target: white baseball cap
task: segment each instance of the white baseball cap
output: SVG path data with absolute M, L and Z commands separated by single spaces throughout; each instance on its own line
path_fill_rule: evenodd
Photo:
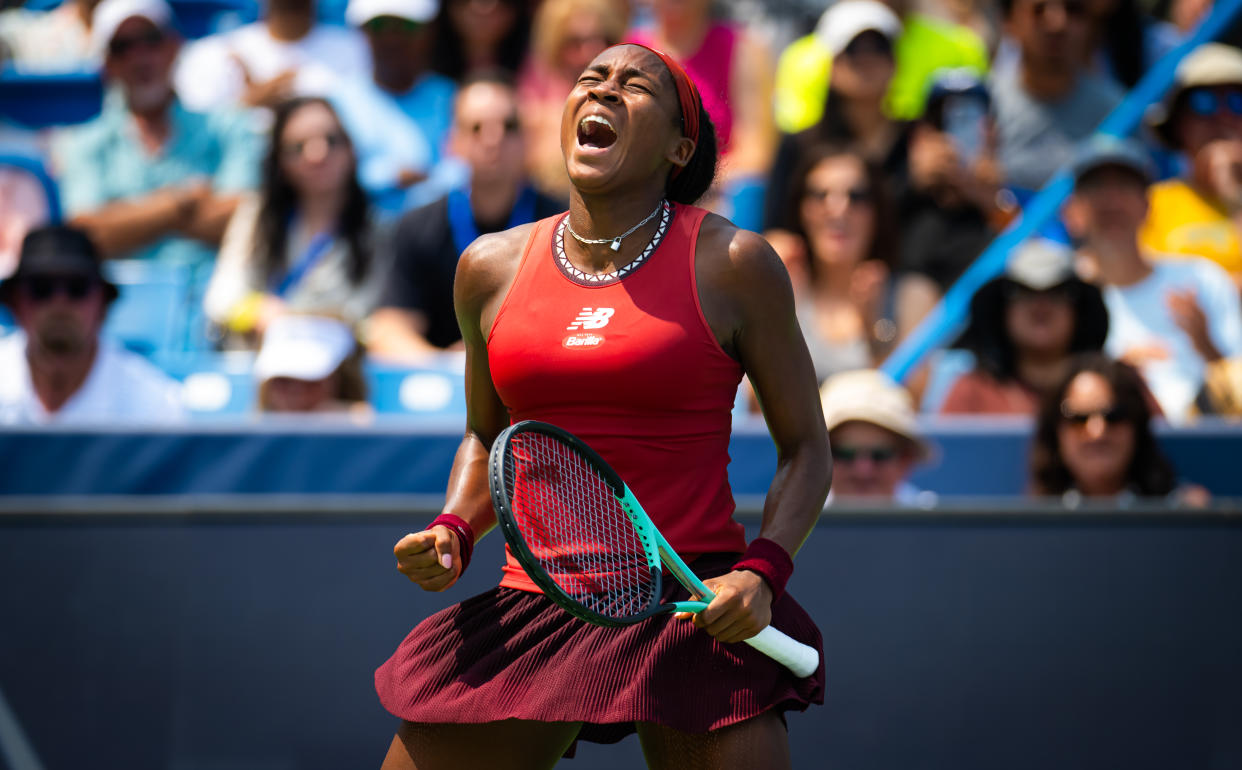
M 372 19 L 384 16 L 390 16 L 420 22 L 428 22 L 436 16 L 439 4 L 437 0 L 350 0 L 345 13 L 346 23 L 359 28 Z
M 815 31 L 816 38 L 829 50 L 834 57 L 842 53 L 849 44 L 861 33 L 872 30 L 880 33 L 891 41 L 895 41 L 902 33 L 902 23 L 898 16 L 886 5 L 876 0 L 841 0 L 828 8 L 821 16 Z
M 920 434 L 911 395 L 907 390 L 884 373 L 874 369 L 863 369 L 838 373 L 828 378 L 821 387 L 820 394 L 827 427 L 829 432 L 845 422 L 855 421 L 869 423 L 888 430 L 909 440 L 915 447 L 916 456 L 923 460 L 929 455 L 930 449 Z
M 100 56 L 104 56 L 118 28 L 127 20 L 135 17 L 144 18 L 163 30 L 172 30 L 173 16 L 171 8 L 165 0 L 103 0 L 94 9 L 92 16 L 90 44 L 93 51 Z
M 332 374 L 355 349 L 356 341 L 351 329 L 343 322 L 332 318 L 298 315 L 284 315 L 276 318 L 270 323 L 263 337 L 261 348 L 254 365 L 254 376 L 260 381 L 281 377 L 307 381 L 321 380 Z
M 1076 277 L 1074 266 L 1075 258 L 1074 252 L 1069 246 L 1044 238 L 1036 237 L 1023 243 L 1009 257 L 1004 274 L 1006 278 L 1035 291 L 1045 291 Z

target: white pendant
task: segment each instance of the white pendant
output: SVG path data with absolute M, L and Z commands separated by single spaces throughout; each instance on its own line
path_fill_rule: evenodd
M 613 240 L 610 245 L 611 250 L 615 252 L 619 251 L 621 244 L 621 238 L 619 237 Z

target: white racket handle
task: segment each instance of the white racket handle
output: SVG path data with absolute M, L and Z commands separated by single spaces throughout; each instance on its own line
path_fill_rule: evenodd
M 809 677 L 818 667 L 819 659 L 817 651 L 812 647 L 797 641 L 773 627 L 769 625 L 757 634 L 745 640 L 746 643 L 785 666 L 799 678 Z

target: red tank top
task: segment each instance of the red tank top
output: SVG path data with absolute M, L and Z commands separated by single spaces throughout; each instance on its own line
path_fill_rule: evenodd
M 641 257 L 612 279 L 599 280 L 578 272 L 563 256 L 566 214 L 537 222 L 527 243 L 517 274 L 493 324 L 488 341 L 489 372 L 513 422 L 532 418 L 558 425 L 587 442 L 619 473 L 675 550 L 685 558 L 712 551 L 741 551 L 746 547 L 743 527 L 732 519 L 734 504 L 727 474 L 731 411 L 742 373 L 740 364 L 722 350 L 702 313 L 693 269 L 698 230 L 706 212 L 695 207 L 666 204 L 657 236 Z M 508 552 L 501 586 L 538 591 Z

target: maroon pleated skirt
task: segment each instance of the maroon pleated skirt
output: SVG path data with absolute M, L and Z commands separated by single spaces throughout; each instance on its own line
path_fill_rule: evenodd
M 399 718 L 416 723 L 480 723 L 510 719 L 584 722 L 579 739 L 602 743 L 616 742 L 635 730 L 634 722 L 653 722 L 686 732 L 702 733 L 740 722 L 769 710 L 800 710 L 823 702 L 824 674 L 821 634 L 806 612 L 788 593 L 773 604 L 773 625 L 787 634 L 820 650 L 820 666 L 811 677 L 799 679 L 779 664 L 744 643 L 721 644 L 691 623 L 664 615 L 622 628 L 601 628 L 574 618 L 540 594 L 498 587 L 428 617 L 409 634 L 390 659 L 375 672 L 376 689 L 384 707 Z M 736 554 L 711 554 L 690 565 L 703 579 L 726 573 L 738 558 Z M 688 594 L 674 579 L 665 580 L 664 600 L 684 600 Z

